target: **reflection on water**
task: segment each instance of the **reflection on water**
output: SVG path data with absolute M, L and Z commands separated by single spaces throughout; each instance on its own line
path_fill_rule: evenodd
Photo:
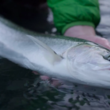
M 99 88 L 92 87 L 81 85 L 76 85 L 66 82 L 64 82 L 64 84 L 57 88 L 51 87 L 51 86 L 48 82 L 40 80 L 39 76 L 34 75 L 31 71 L 20 67 L 9 61 L 4 59 L 0 59 L 0 110 L 110 110 L 110 90 Z M 110 4 L 109 0 L 100 0 L 100 4 L 101 14 L 102 17 L 101 22 L 97 29 L 100 32 L 107 38 L 109 39 L 110 31 L 110 19 L 109 21 L 110 15 L 109 11 L 110 9 Z M 55 27 L 54 29 L 47 28 L 50 30 L 55 31 Z M 48 18 L 49 22 L 50 21 L 52 19 Z M 50 14 L 49 17 L 53 17 Z M 54 25 L 50 26 L 52 28 L 53 26 Z M 40 32 L 43 32 L 44 28 L 43 30 Z
M 109 39 L 110 35 L 110 1 L 108 0 L 99 0 L 100 5 L 100 9 L 101 11 L 100 10 L 101 16 L 101 21 L 97 29 L 98 31 L 102 33 L 105 38 Z

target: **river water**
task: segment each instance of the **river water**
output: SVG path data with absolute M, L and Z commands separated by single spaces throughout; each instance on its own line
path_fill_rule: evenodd
M 66 82 L 61 86 L 57 88 L 51 86 L 48 82 L 44 81 L 42 81 L 39 77 L 39 75 L 35 75 L 29 70 L 22 68 L 19 66 L 5 59 L 0 59 L 0 110 L 110 110 L 110 90 L 105 89 L 101 88 L 91 87 L 84 85 L 77 85 Z M 99 25 L 96 30 L 104 37 L 110 40 L 110 1 L 108 0 L 99 0 L 100 3 L 101 21 Z M 46 30 L 45 28 L 41 28 L 40 27 L 39 32 L 55 34 L 57 32 L 56 31 L 53 24 L 52 23 L 52 16 L 51 11 L 47 17 L 47 19 L 50 23 L 48 29 Z M 32 26 L 34 20 L 30 20 L 30 29 L 35 31 L 39 28 L 34 25 L 34 29 Z M 48 25 L 47 21 L 44 25 Z M 17 20 L 13 20 L 16 21 L 18 24 Z M 25 23 L 23 24 L 26 24 L 26 20 Z M 35 23 L 38 24 L 38 22 Z M 44 15 L 39 15 L 42 16 Z

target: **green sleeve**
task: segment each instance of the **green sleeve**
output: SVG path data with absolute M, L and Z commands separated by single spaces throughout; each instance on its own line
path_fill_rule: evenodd
M 57 30 L 63 34 L 67 29 L 73 26 L 80 25 L 86 25 L 91 26 L 95 28 L 99 24 L 100 18 L 99 5 L 98 0 L 47 0 L 48 5 L 51 9 L 53 13 L 54 21 L 55 27 L 56 25 Z

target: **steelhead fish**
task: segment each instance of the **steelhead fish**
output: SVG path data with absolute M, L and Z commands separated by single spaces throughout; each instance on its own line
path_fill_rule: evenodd
M 110 66 L 109 55 L 110 51 L 98 45 L 83 39 L 74 38 L 62 36 L 54 36 L 38 34 L 24 29 L 20 27 L 1 17 L 0 18 L 0 56 L 6 58 L 11 61 L 21 66 L 32 70 L 37 71 L 42 74 L 52 76 L 66 80 L 76 83 L 84 84 L 89 85 L 110 88 Z

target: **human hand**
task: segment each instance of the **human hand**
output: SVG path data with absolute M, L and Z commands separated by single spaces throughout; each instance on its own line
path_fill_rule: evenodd
M 110 49 L 110 44 L 108 40 L 99 36 L 96 36 L 94 28 L 90 26 L 75 26 L 70 28 L 63 34 L 66 36 L 79 38 L 94 42 L 95 43 L 100 45 L 108 49 Z

